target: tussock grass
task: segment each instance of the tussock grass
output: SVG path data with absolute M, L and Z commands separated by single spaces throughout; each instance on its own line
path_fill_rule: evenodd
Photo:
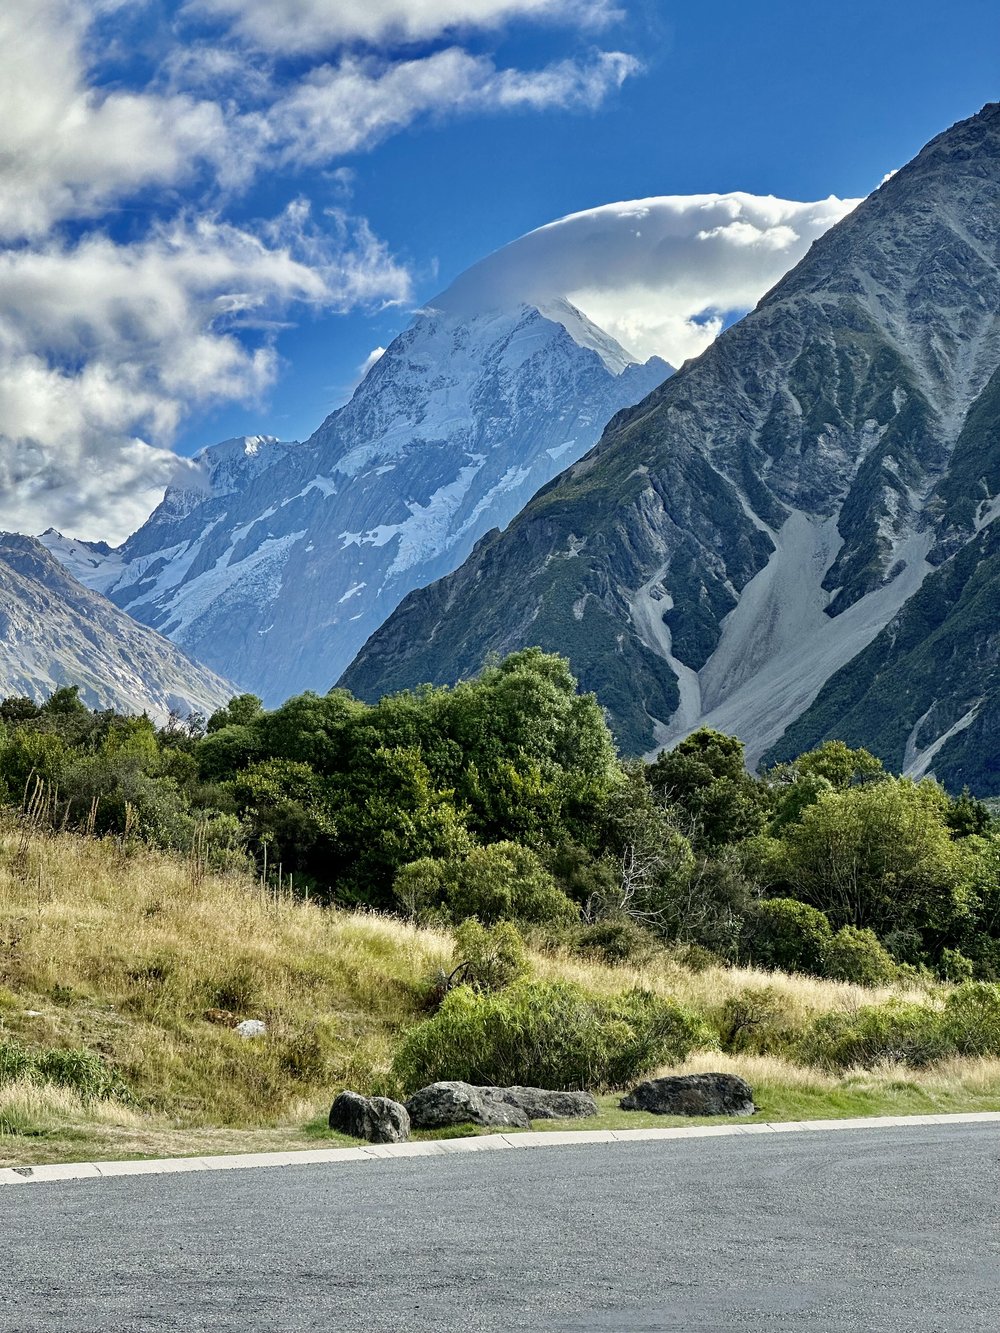
M 387 1086 L 393 1052 L 403 1031 L 424 1016 L 428 982 L 437 969 L 453 965 L 450 933 L 415 927 L 392 917 L 320 909 L 312 904 L 274 899 L 247 877 L 208 875 L 170 855 L 72 835 L 43 836 L 0 822 L 0 1040 L 35 1048 L 85 1048 L 98 1054 L 126 1082 L 134 1103 L 83 1101 L 70 1089 L 15 1082 L 0 1087 L 0 1162 L 281 1148 L 315 1141 L 317 1121 L 340 1086 L 368 1091 Z M 537 979 L 570 979 L 603 996 L 641 987 L 678 1001 L 712 1023 L 728 998 L 768 986 L 781 995 L 785 1022 L 801 1028 L 820 1015 L 897 997 L 935 1005 L 938 992 L 864 988 L 810 978 L 719 967 L 692 973 L 665 956 L 639 968 L 603 965 L 557 950 L 530 953 L 530 971 Z M 931 1104 L 1000 1105 L 1000 1064 L 964 1060 L 916 1074 L 908 1070 L 840 1076 L 802 1068 L 776 1056 L 699 1052 L 684 1068 L 739 1069 L 754 1084 L 766 1114 L 832 1105 Z M 265 1020 L 267 1037 L 248 1041 L 205 1016 L 210 1009 Z

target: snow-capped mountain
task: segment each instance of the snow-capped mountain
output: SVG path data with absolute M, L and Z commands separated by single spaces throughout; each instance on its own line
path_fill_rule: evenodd
M 995 547 L 1000 498 L 1000 104 L 942 134 L 826 235 L 754 310 L 637 407 L 613 420 L 598 446 L 538 495 L 504 533 L 491 534 L 457 573 L 410 596 L 361 652 L 342 682 L 365 698 L 427 680 L 450 681 L 477 670 L 487 653 L 536 644 L 568 654 L 583 683 L 603 700 L 626 749 L 646 752 L 705 724 L 741 735 L 751 760 L 784 756 L 832 735 L 869 745 L 900 770 L 940 773 L 987 793 L 1000 791 L 1000 571 Z
M 148 714 L 163 723 L 172 709 L 184 715 L 197 711 L 211 713 L 235 694 L 235 686 L 190 659 L 171 642 L 130 618 L 98 593 L 80 584 L 35 538 L 0 533 L 0 696 L 26 696 L 39 701 L 63 685 L 79 685 L 81 698 L 90 707 Z
M 388 347 L 345 406 L 333 413 L 306 443 L 292 444 L 259 437 L 229 441 L 202 451 L 196 484 L 170 490 L 146 524 L 116 551 L 49 532 L 40 539 L 76 576 L 198 658 L 274 704 L 304 689 L 327 690 L 369 636 L 409 591 L 457 567 L 489 529 L 505 526 L 541 486 L 591 447 L 612 415 L 642 398 L 671 371 L 658 357 L 641 364 L 565 300 L 553 296 L 541 308 L 514 300 L 504 307 L 470 308 L 465 286 L 453 309 L 447 292 Z

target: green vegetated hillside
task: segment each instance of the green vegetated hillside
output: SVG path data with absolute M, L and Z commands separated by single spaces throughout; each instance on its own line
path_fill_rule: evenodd
M 1000 1103 L 1000 836 L 988 809 L 972 797 L 890 775 L 872 754 L 831 741 L 758 779 L 747 774 L 738 741 L 703 730 L 651 764 L 620 762 L 596 699 L 578 693 L 564 660 L 529 650 L 487 668 L 478 680 L 363 704 L 342 691 L 297 697 L 273 712 L 242 695 L 208 719 L 156 730 L 147 720 L 90 713 L 65 689 L 41 707 L 13 698 L 0 703 L 0 768 L 9 806 L 0 844 L 0 1125 L 7 1160 L 66 1153 L 184 1151 L 302 1140 L 339 1087 L 401 1095 L 437 1077 L 615 1090 L 658 1068 L 742 1065 L 764 1090 L 763 1113 L 783 1115 Z M 247 1017 L 265 1022 L 266 1034 L 245 1039 L 234 1026 Z

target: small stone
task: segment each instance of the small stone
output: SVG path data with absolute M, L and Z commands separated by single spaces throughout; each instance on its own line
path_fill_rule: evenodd
M 238 1016 L 227 1010 L 216 1008 L 211 1008 L 204 1011 L 203 1016 L 205 1020 L 210 1023 L 235 1029 L 240 1023 Z
M 267 1030 L 266 1025 L 263 1021 L 255 1019 L 248 1019 L 238 1023 L 233 1030 L 242 1038 L 249 1039 L 260 1037 L 266 1034 Z
M 410 1118 L 406 1109 L 402 1104 L 384 1097 L 367 1098 L 353 1091 L 345 1090 L 338 1095 L 331 1107 L 328 1123 L 330 1128 L 356 1138 L 375 1143 L 394 1143 L 408 1140 L 410 1131 Z
M 620 1108 L 627 1111 L 646 1111 L 654 1114 L 698 1116 L 728 1115 L 733 1116 L 751 1116 L 756 1111 L 751 1088 L 743 1079 L 735 1075 L 720 1073 L 704 1073 L 695 1075 L 666 1077 L 647 1081 L 640 1084 L 619 1101 Z

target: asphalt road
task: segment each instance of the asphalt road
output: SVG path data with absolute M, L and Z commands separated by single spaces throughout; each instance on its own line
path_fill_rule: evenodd
M 0 1188 L 0 1328 L 5 1333 L 112 1333 L 119 1330 L 223 1330 L 244 1333 L 457 1330 L 560 1330 L 569 1333 L 637 1333 L 780 1330 L 945 1333 L 1000 1329 L 1000 1129 L 987 1125 L 844 1131 L 553 1148 L 328 1166 L 121 1178 Z

